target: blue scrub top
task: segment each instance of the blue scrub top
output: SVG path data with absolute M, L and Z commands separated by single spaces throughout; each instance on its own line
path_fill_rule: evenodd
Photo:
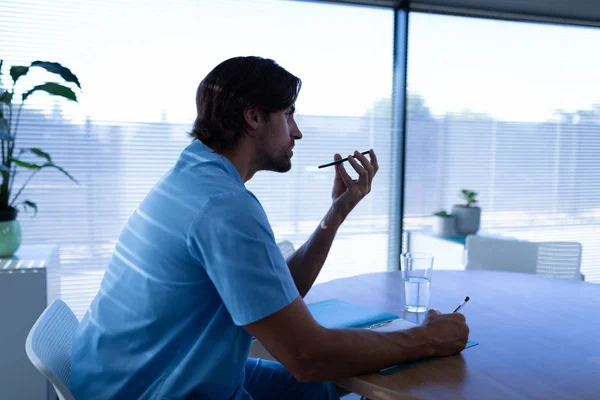
M 75 398 L 90 399 L 125 398 L 148 399 L 181 399 L 185 398 L 216 399 L 249 399 L 244 389 L 244 368 L 252 338 L 241 326 L 260 320 L 290 304 L 299 295 L 287 265 L 277 245 L 265 212 L 256 197 L 247 190 L 236 169 L 227 159 L 196 140 L 183 151 L 174 167 L 150 192 L 130 218 L 120 236 L 98 292 L 75 334 L 72 350 L 72 366 L 69 386 Z

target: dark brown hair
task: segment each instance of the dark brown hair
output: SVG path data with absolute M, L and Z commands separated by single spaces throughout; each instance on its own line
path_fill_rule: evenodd
M 273 60 L 250 56 L 231 58 L 219 64 L 203 79 L 197 90 L 196 98 L 197 116 L 189 136 L 200 140 L 206 145 L 216 151 L 222 153 L 235 147 L 242 135 L 246 134 L 248 127 L 244 118 L 244 112 L 247 107 L 258 107 L 266 116 L 270 113 L 287 109 L 295 103 L 301 87 L 301 80 L 290 73 L 280 66 Z

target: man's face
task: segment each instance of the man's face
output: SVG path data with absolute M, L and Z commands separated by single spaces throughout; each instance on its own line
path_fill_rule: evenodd
M 261 152 L 259 163 L 262 170 L 269 170 L 277 172 L 288 172 L 291 168 L 291 159 L 293 155 L 292 147 L 294 147 L 295 141 L 302 138 L 302 134 L 297 125 L 294 118 L 295 107 L 292 106 L 287 109 L 280 111 L 271 113 L 269 118 L 265 125 L 265 131 L 262 137 L 262 142 L 259 147 L 265 150 Z

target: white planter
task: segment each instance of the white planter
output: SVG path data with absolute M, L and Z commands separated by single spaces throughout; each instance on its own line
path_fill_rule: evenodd
M 443 217 L 439 216 L 433 216 L 432 233 L 437 236 L 444 237 L 451 237 L 456 236 L 455 222 L 455 218 L 452 216 Z
M 473 206 L 468 207 L 461 205 L 455 205 L 452 209 L 451 214 L 455 217 L 456 221 L 456 231 L 458 235 L 464 236 L 477 233 L 480 227 L 481 210 L 479 207 Z

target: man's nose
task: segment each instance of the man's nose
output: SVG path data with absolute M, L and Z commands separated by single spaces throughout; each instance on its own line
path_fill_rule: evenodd
M 292 130 L 292 134 L 293 138 L 297 140 L 302 138 L 303 136 L 299 128 L 296 125 L 295 129 Z

